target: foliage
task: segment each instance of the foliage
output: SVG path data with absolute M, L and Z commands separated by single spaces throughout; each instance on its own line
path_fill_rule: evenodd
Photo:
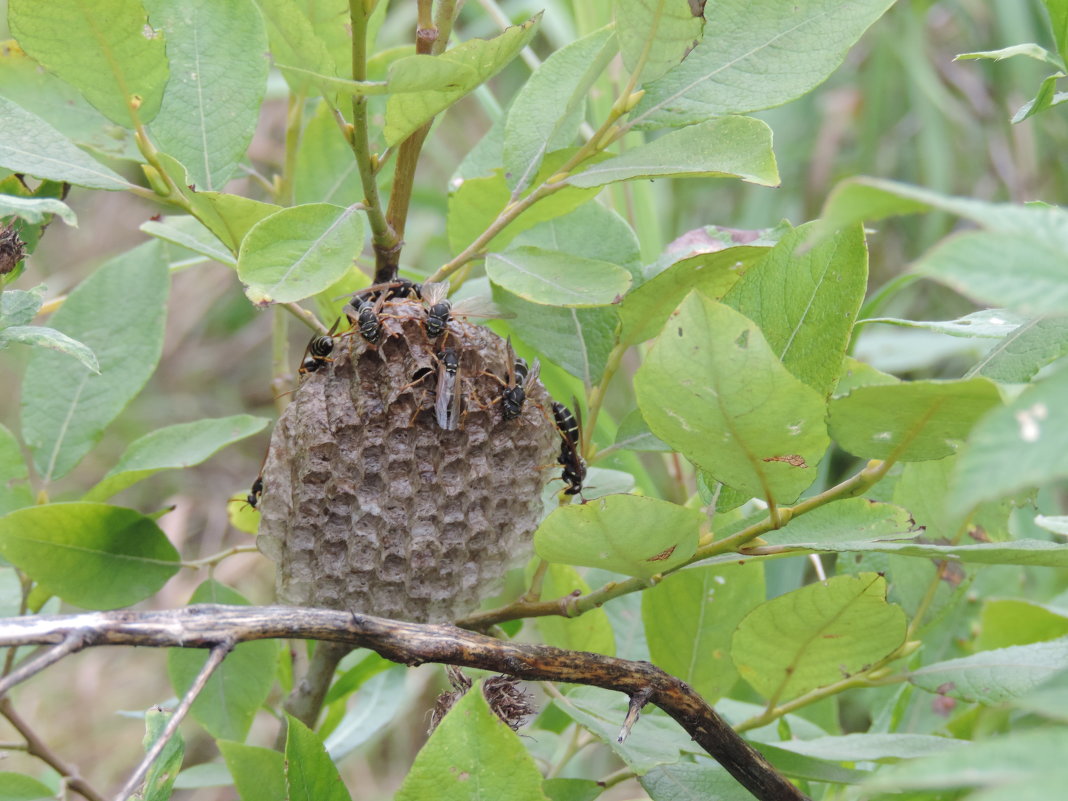
M 969 114 L 937 81 L 913 31 L 928 3 L 891 9 L 892 0 L 630 0 L 549 4 L 493 31 L 496 3 L 455 13 L 454 2 L 215 0 L 7 0 L 11 42 L 0 44 L 0 232 L 24 244 L 0 279 L 0 345 L 19 367 L 20 420 L 0 429 L 0 551 L 6 613 L 34 615 L 53 597 L 84 609 L 111 609 L 157 599 L 176 573 L 221 563 L 249 544 L 184 562 L 171 541 L 160 489 L 194 481 L 192 468 L 261 431 L 268 422 L 226 386 L 228 369 L 200 361 L 188 339 L 166 349 L 167 315 L 190 316 L 170 287 L 224 277 L 223 311 L 201 311 L 231 339 L 263 337 L 250 309 L 270 309 L 273 381 L 260 359 L 255 380 L 279 393 L 293 385 L 290 315 L 321 333 L 340 313 L 339 297 L 390 271 L 488 295 L 514 316 L 491 324 L 541 369 L 554 398 L 580 398 L 588 501 L 552 509 L 535 535 L 536 558 L 503 599 L 505 632 L 570 648 L 650 660 L 692 684 L 812 798 L 831 798 L 1056 796 L 1063 785 L 1068 647 L 1064 482 L 1068 475 L 1068 283 L 1063 266 L 1068 230 L 1060 165 L 1034 179 L 1051 203 L 994 202 L 946 173 L 956 150 L 947 120 Z M 665 716 L 645 713 L 626 744 L 615 739 L 627 701 L 601 690 L 558 687 L 524 739 L 499 722 L 476 689 L 457 704 L 415 757 L 396 797 L 595 799 L 606 785 L 635 779 L 652 799 L 748 796 Z M 217 779 L 247 798 L 345 798 L 352 753 L 367 753 L 402 730 L 405 673 L 370 653 L 343 660 L 316 731 L 290 717 L 282 756 L 254 723 L 295 684 L 293 655 L 268 643 L 246 643 L 229 656 L 190 712 L 212 739 Z M 75 226 L 106 192 L 152 203 L 145 241 L 85 270 L 68 294 L 35 268 L 62 225 Z M 859 59 L 871 71 L 847 124 L 880 130 L 822 167 L 837 186 L 802 187 L 796 136 L 823 81 L 847 94 Z M 1068 49 L 1068 1 L 1048 0 L 1028 33 L 1052 41 L 961 54 L 961 60 L 1024 57 L 1053 69 L 1011 121 L 1054 136 Z M 177 387 L 151 384 L 161 361 L 195 363 L 222 399 L 211 415 L 144 413 Z M 200 765 L 177 766 L 195 751 L 175 739 L 149 773 L 146 799 L 195 785 Z M 889 177 L 873 177 L 908 138 L 879 119 L 896 103 L 921 119 L 922 154 Z M 250 482 L 227 475 L 189 505 L 230 504 L 235 528 L 255 531 L 254 512 L 237 509 Z M 27 760 L 26 775 L 0 773 L 0 797 L 36 798 L 54 777 Z M 263 587 L 231 588 L 214 578 L 199 585 L 190 602 L 269 602 Z M 202 653 L 178 651 L 167 661 L 174 693 L 185 693 L 204 662 Z M 877 105 L 878 83 L 900 56 L 912 94 Z M 524 624 L 524 604 L 566 597 L 570 615 Z M 259 114 L 280 116 L 277 153 L 265 157 L 253 134 Z M 156 710 L 146 716 L 152 741 L 166 721 Z

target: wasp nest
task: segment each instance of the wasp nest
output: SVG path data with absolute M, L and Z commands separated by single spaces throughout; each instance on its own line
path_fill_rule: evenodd
M 351 308 L 352 331 L 309 346 L 302 383 L 274 430 L 262 477 L 260 549 L 277 563 L 277 592 L 285 603 L 349 610 L 415 621 L 443 622 L 471 611 L 496 591 L 505 572 L 529 552 L 530 537 L 540 518 L 542 489 L 556 472 L 545 467 L 553 463 L 561 440 L 546 411 L 552 402 L 539 381 L 529 381 L 518 408 L 505 390 L 514 385 L 515 357 L 507 343 L 491 331 L 454 317 L 433 340 L 427 333 L 428 308 L 416 296 Z

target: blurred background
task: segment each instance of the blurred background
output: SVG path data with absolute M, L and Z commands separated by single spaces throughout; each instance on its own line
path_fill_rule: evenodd
M 814 219 L 835 183 L 853 175 L 867 175 L 914 183 L 936 191 L 987 200 L 1062 202 L 1065 192 L 1066 120 L 1055 110 L 1012 126 L 1008 120 L 1034 93 L 1049 69 L 1031 60 L 953 62 L 956 54 L 1031 42 L 1053 48 L 1043 5 L 1037 0 L 900 0 L 857 45 L 830 79 L 808 96 L 781 108 L 755 114 L 773 127 L 782 187 L 770 189 L 724 180 L 663 180 L 614 186 L 600 197 L 627 218 L 639 234 L 646 264 L 683 232 L 709 224 L 756 229 Z M 49 490 L 53 500 L 74 499 L 108 470 L 132 440 L 163 425 L 245 412 L 275 418 L 277 409 L 271 386 L 270 315 L 249 305 L 231 269 L 207 263 L 174 274 L 163 359 L 152 380 L 79 467 Z M 465 156 L 500 116 L 538 58 L 611 20 L 608 0 L 468 1 L 455 31 L 460 40 L 495 35 L 503 23 L 521 21 L 544 9 L 544 20 L 529 54 L 439 119 L 424 148 L 401 266 L 414 275 L 427 274 L 450 257 L 445 232 L 448 184 Z M 92 649 L 36 677 L 17 697 L 20 712 L 65 759 L 79 765 L 97 787 L 114 788 L 131 769 L 143 734 L 142 722 L 120 710 L 140 710 L 171 698 L 163 652 Z M 225 450 L 198 468 L 161 473 L 121 494 L 115 501 L 147 512 L 173 507 L 159 522 L 187 560 L 254 541 L 230 525 L 227 505 L 246 494 L 259 469 L 269 437 L 267 432 Z M 138 226 L 165 209 L 127 195 L 74 189 L 67 200 L 79 217 L 78 229 L 52 223 L 16 289 L 46 283 L 48 299 L 62 296 L 104 260 L 146 239 Z M 430 667 L 411 672 L 399 706 L 388 708 L 389 725 L 340 765 L 355 799 L 388 798 L 399 784 L 424 738 L 427 718 L 441 676 Z M 870 238 L 872 291 L 892 280 L 957 223 L 943 214 L 881 222 Z M 953 343 L 928 333 L 889 337 L 870 327 L 857 347 L 865 358 L 894 360 L 894 371 L 920 377 L 959 376 Z M 257 198 L 266 197 L 256 176 L 272 176 L 281 166 L 287 100 L 284 83 L 273 75 L 245 175 L 227 190 Z M 924 320 L 953 318 L 974 310 L 967 301 L 931 284 L 917 281 L 894 295 L 881 314 Z M 255 553 L 225 560 L 213 574 L 257 604 L 273 600 L 273 565 Z M 0 422 L 18 431 L 18 385 L 26 350 L 15 348 L 0 352 Z M 412 42 L 415 3 L 393 2 L 378 38 L 378 51 Z M 161 608 L 183 605 L 207 572 L 186 570 L 171 581 L 151 603 Z M 590 103 L 590 118 L 596 126 L 615 95 L 613 81 L 626 79 L 617 66 L 603 79 Z M 189 725 L 186 764 L 215 757 L 208 737 Z M 0 770 L 40 771 L 40 762 L 0 751 Z M 290 361 L 295 369 L 309 333 L 293 323 Z M 269 745 L 276 725 L 264 714 L 249 742 Z M 233 790 L 201 790 L 176 793 L 176 798 L 233 799 Z M 141 180 L 135 165 L 117 160 L 110 165 L 132 180 Z M 621 374 L 612 391 L 629 398 L 629 381 Z M 0 0 L 0 40 L 7 39 L 5 1 Z M 640 796 L 633 784 L 605 798 Z M 357 192 L 349 178 L 341 191 Z

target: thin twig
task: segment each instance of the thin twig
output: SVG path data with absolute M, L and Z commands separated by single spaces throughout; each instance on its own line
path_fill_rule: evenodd
M 66 780 L 68 787 L 89 801 L 105 801 L 104 796 L 97 792 L 82 778 L 74 767 L 66 763 L 41 740 L 36 733 L 16 712 L 9 698 L 0 699 L 0 712 L 25 740 L 27 752 L 50 766 Z
M 147 774 L 154 761 L 158 758 L 169 741 L 173 738 L 180 724 L 214 672 L 233 648 L 235 641 L 223 639 L 212 647 L 208 658 L 192 684 L 171 716 L 163 730 L 148 750 L 141 762 L 124 786 L 116 796 L 114 801 L 126 801 L 134 792 Z
M 84 632 L 72 631 L 58 645 L 24 662 L 16 669 L 0 680 L 0 697 L 4 696 L 13 687 L 60 660 L 66 656 L 79 651 L 86 646 L 87 641 Z
M 175 610 L 144 612 L 123 611 L 0 619 L 0 647 L 62 642 L 72 630 L 85 630 L 89 645 L 129 645 L 212 648 L 218 661 L 234 643 L 262 639 L 314 639 L 369 648 L 387 659 L 412 666 L 428 662 L 457 665 L 498 672 L 526 680 L 554 681 L 598 686 L 633 696 L 647 691 L 649 700 L 678 722 L 694 740 L 761 801 L 798 801 L 807 798 L 743 739 L 688 685 L 649 663 L 541 645 L 506 642 L 444 624 L 418 624 L 332 610 L 311 608 L 197 605 Z M 175 715 L 183 714 L 193 699 L 187 694 Z

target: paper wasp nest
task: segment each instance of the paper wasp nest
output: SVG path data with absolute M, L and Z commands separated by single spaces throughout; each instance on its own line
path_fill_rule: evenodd
M 307 374 L 274 430 L 264 469 L 259 548 L 277 564 L 278 599 L 289 604 L 328 607 L 416 621 L 448 621 L 471 611 L 498 589 L 501 576 L 530 552 L 530 537 L 540 518 L 542 489 L 551 478 L 561 439 L 547 414 L 551 400 L 539 381 L 531 383 L 519 417 L 505 420 L 500 399 L 509 369 L 515 358 L 504 341 L 490 330 L 453 318 L 444 337 L 431 341 L 426 332 L 427 310 L 418 299 L 389 300 L 381 309 L 380 334 L 374 345 L 355 331 L 336 337 L 329 359 Z M 448 346 L 460 357 L 454 391 L 462 394 L 449 413 L 457 412 L 455 431 L 441 428 L 435 409 L 441 361 L 436 355 Z

